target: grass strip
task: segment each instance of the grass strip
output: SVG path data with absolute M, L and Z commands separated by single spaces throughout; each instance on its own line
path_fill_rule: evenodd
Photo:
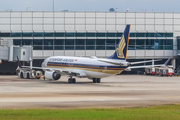
M 180 105 L 168 105 L 164 106 L 155 106 L 143 108 L 102 108 L 78 109 L 0 109 L 0 120 L 85 120 L 83 119 L 90 120 L 121 120 L 170 120 L 180 120 Z

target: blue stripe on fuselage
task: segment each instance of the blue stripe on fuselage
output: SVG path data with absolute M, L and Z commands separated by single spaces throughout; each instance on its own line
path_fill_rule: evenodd
M 112 68 L 118 69 L 116 68 L 123 69 L 127 68 L 127 66 L 112 66 L 98 65 L 92 65 L 82 64 L 72 63 L 58 62 L 48 62 L 47 65 L 54 66 L 68 65 L 72 66 L 70 65 L 74 66 L 72 65 L 76 66 L 81 67 L 92 67 L 92 69 L 93 69 L 103 68 L 103 70 L 106 66 L 108 70 L 108 68 L 114 69 Z M 98 68 L 93 68 L 93 67 L 97 67 Z

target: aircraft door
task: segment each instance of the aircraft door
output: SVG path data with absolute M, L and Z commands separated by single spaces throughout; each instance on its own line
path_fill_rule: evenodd
M 107 66 L 105 66 L 104 69 L 105 72 L 107 72 Z
M 70 63 L 68 63 L 68 67 L 73 67 L 73 65 L 70 61 Z

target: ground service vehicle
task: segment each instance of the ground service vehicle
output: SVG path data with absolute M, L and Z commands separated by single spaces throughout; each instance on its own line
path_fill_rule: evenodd
M 35 79 L 40 79 L 42 76 L 42 72 L 40 71 L 36 71 L 32 69 L 28 68 L 24 68 L 20 69 L 17 71 L 18 75 L 18 77 L 23 78 L 30 79 L 37 78 Z

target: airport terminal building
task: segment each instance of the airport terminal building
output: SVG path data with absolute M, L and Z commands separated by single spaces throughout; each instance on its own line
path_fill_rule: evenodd
M 34 64 L 38 63 L 44 59 L 50 56 L 80 56 L 84 57 L 95 56 L 104 58 L 109 56 L 113 54 L 126 25 L 127 24 L 131 24 L 131 31 L 128 52 L 128 61 L 136 61 L 148 59 L 154 59 L 158 58 L 163 59 L 162 63 L 171 56 L 173 56 L 172 63 L 176 68 L 180 65 L 179 61 L 180 49 L 180 13 L 167 13 L 145 12 L 136 13 L 130 12 L 62 12 L 46 12 L 24 11 L 20 12 L 10 11 L 2 12 L 1 10 L 0 15 L 0 38 L 12 38 L 14 45 L 33 45 L 33 54 Z

